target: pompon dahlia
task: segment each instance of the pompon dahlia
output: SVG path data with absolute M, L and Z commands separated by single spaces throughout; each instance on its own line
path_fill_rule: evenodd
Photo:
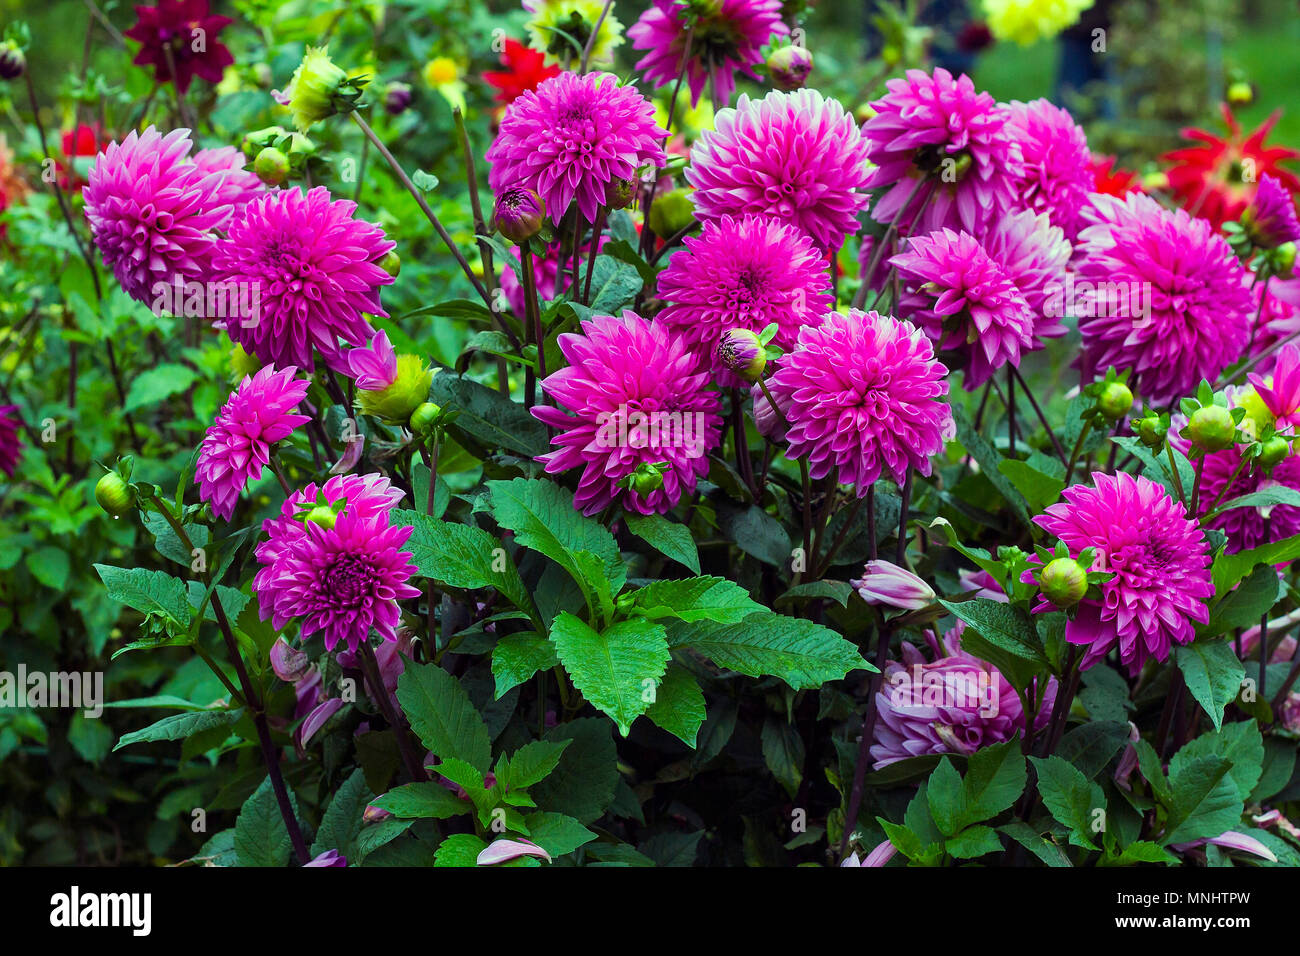
M 220 201 L 238 208 L 267 189 L 253 172 L 244 169 L 246 160 L 240 150 L 231 146 L 217 148 L 200 150 L 194 156 L 194 163 L 209 174 L 221 173 L 225 174 L 217 193 Z
M 692 149 L 685 179 L 696 189 L 692 197 L 700 220 L 715 220 L 723 216 L 766 215 L 803 229 L 823 249 L 833 248 L 858 229 L 856 216 L 866 205 L 868 142 L 841 104 L 810 88 L 787 93 L 774 90 L 758 101 L 741 94 L 735 107 L 718 111 L 714 130 L 702 132 Z
M 387 316 L 380 303 L 380 289 L 394 280 L 378 263 L 395 245 L 378 226 L 352 217 L 357 205 L 349 200 L 331 200 L 326 187 L 315 187 L 305 194 L 296 188 L 264 193 L 248 203 L 213 255 L 212 278 L 219 282 L 244 284 L 257 292 L 248 313 L 230 317 L 224 326 L 231 339 L 266 363 L 313 368 L 313 348 L 333 367 L 343 370 L 340 340 L 354 347 L 364 345 L 374 333 L 364 315 Z
M 660 143 L 668 133 L 654 122 L 654 106 L 632 86 L 623 86 L 612 73 L 562 73 L 515 100 L 507 109 L 497 136 L 485 156 L 492 165 L 488 181 L 497 194 L 507 187 L 518 186 L 534 190 L 543 198 L 550 218 L 557 223 L 575 199 L 584 219 L 593 223 L 598 210 L 606 204 L 606 191 L 615 180 L 635 178 L 639 166 L 661 167 L 666 160 Z
M 738 70 L 756 81 L 759 77 L 754 68 L 765 61 L 762 49 L 773 35 L 784 37 L 790 33 L 782 18 L 781 0 L 688 0 L 684 4 L 673 0 L 654 0 L 653 4 L 627 32 L 636 50 L 649 51 L 634 67 L 658 88 L 676 81 L 680 74 L 688 32 L 691 38 L 690 57 L 686 64 L 686 75 L 693 106 L 697 104 L 707 81 L 713 81 L 712 99 L 716 108 L 728 104 L 735 87 L 735 75 Z M 694 20 L 693 31 L 688 31 L 688 18 Z
M 1067 239 L 1074 240 L 1081 225 L 1082 208 L 1088 203 L 1088 194 L 1094 191 L 1096 180 L 1085 133 L 1066 110 L 1055 106 L 1044 98 L 1026 103 L 1014 101 L 1005 105 L 1010 112 L 1009 129 L 1020 145 L 1023 158 L 1023 171 L 1016 185 L 1017 200 L 1023 208 L 1047 213 L 1053 225 L 1061 227 Z
M 1152 406 L 1168 405 L 1192 391 L 1201 379 L 1215 381 L 1225 367 L 1240 357 L 1247 344 L 1252 314 L 1247 275 L 1225 239 L 1205 220 L 1193 218 L 1184 210 L 1166 210 L 1148 196 L 1130 193 L 1124 200 L 1096 194 L 1085 216 L 1091 223 L 1080 232 L 1075 298 L 1091 296 L 1091 301 L 1076 309 L 1083 342 L 1082 362 L 1085 379 L 1111 366 L 1133 371 L 1131 383 Z
M 21 444 L 18 434 L 19 422 L 19 408 L 15 405 L 0 406 L 0 469 L 11 479 L 17 467 L 21 452 Z
M 928 337 L 911 324 L 872 312 L 853 310 L 848 314 L 831 313 L 817 326 L 804 326 L 795 348 L 782 359 L 781 366 L 768 381 L 769 391 L 789 422 L 787 458 L 794 460 L 807 455 L 812 477 L 823 478 L 836 469 L 839 483 L 854 485 L 860 498 L 884 472 L 901 484 L 909 467 L 926 476 L 931 472 L 930 456 L 940 453 L 954 432 L 951 410 L 943 398 L 948 392 L 945 366 L 936 360 Z
M 227 171 L 211 172 L 189 157 L 193 144 L 186 129 L 175 130 L 163 136 L 152 125 L 142 133 L 129 132 L 121 143 L 111 143 L 92 165 L 83 195 L 94 242 L 126 293 L 146 306 L 155 298 L 155 286 L 207 279 L 216 239 L 212 230 L 228 228 L 236 210 L 228 203 Z
M 1071 643 L 1088 645 L 1080 667 L 1087 670 L 1118 645 L 1120 660 L 1135 674 L 1150 657 L 1161 663 L 1168 658 L 1172 645 L 1189 643 L 1194 637 L 1194 624 L 1209 620 L 1205 599 L 1215 593 L 1209 570 L 1210 554 L 1200 528 L 1187 515 L 1183 504 L 1172 499 L 1161 486 L 1147 478 L 1120 472 L 1113 476 L 1095 472 L 1092 486 L 1076 484 L 1063 491 L 1064 501 L 1048 507 L 1034 522 L 1066 544 L 1073 558 L 1089 547 L 1096 550 L 1095 569 L 1113 572 L 1113 577 L 1100 585 L 1102 601 L 1086 599 L 1078 605 L 1074 617 L 1067 622 L 1065 636 Z M 1049 612 L 1056 609 L 1045 601 L 1035 609 Z
M 582 334 L 568 333 L 559 336 L 559 345 L 569 365 L 543 379 L 543 390 L 567 410 L 540 405 L 531 410 L 537 418 L 560 432 L 551 439 L 557 449 L 539 458 L 548 474 L 583 468 L 573 504 L 586 514 L 596 514 L 614 501 L 639 514 L 663 513 L 675 506 L 708 471 L 708 451 L 718 444 L 721 429 L 717 392 L 707 391 L 708 377 L 683 339 L 627 310 L 620 318 L 600 315 L 582 323 Z M 645 467 L 661 464 L 662 485 L 646 492 L 625 485 Z
M 1035 312 L 1002 267 L 994 261 L 974 237 L 966 233 L 943 229 L 910 239 L 905 251 L 889 260 L 912 287 L 922 287 L 927 306 L 915 314 L 940 349 L 953 350 L 963 357 L 965 389 L 974 390 L 1007 363 L 1018 368 L 1022 349 L 1028 351 L 1034 343 Z
M 1300 242 L 1300 224 L 1297 220 L 1296 206 L 1292 196 L 1285 191 L 1274 176 L 1264 175 L 1260 180 L 1255 196 L 1242 214 L 1241 223 L 1250 239 L 1261 248 L 1274 248 L 1289 242 Z
M 497 90 L 493 101 L 507 106 L 524 93 L 533 90 L 542 82 L 561 73 L 558 66 L 546 64 L 544 54 L 528 47 L 513 38 L 506 38 L 500 57 L 500 62 L 505 69 L 501 71 L 485 71 L 482 79 Z
M 137 23 L 123 34 L 143 45 L 132 62 L 138 65 L 153 66 L 156 82 L 163 83 L 174 80 L 179 92 L 186 93 L 195 75 L 214 85 L 221 81 L 226 67 L 234 63 L 230 50 L 218 40 L 218 34 L 234 20 L 228 17 L 210 14 L 208 0 L 161 0 L 156 7 L 136 6 Z
M 935 68 L 932 75 L 916 69 L 887 82 L 887 95 L 870 105 L 877 112 L 863 127 L 864 138 L 870 143 L 869 160 L 875 164 L 866 183 L 870 189 L 889 189 L 872 207 L 872 216 L 877 222 L 890 223 L 901 215 L 900 225 L 913 235 L 944 227 L 958 228 L 976 235 L 1002 212 L 1017 207 L 1019 184 L 1025 177 L 1022 152 L 1014 129 L 1009 127 L 1012 113 L 986 92 L 977 92 L 971 79 L 963 74 L 955 78 L 943 68 Z M 928 177 L 930 185 L 920 185 Z
M 241 491 L 260 476 L 264 467 L 269 464 L 272 446 L 292 433 L 294 429 L 310 420 L 309 416 L 293 414 L 293 410 L 306 396 L 310 382 L 294 378 L 298 370 L 293 367 L 279 369 L 269 365 L 242 381 L 232 393 L 207 431 L 200 447 L 195 473 L 201 498 L 210 503 L 216 517 L 229 521 Z
M 989 28 L 997 40 L 1014 42 L 1019 45 L 1028 46 L 1053 37 L 1078 22 L 1081 13 L 1092 7 L 1096 0 L 981 0 Z
M 721 334 L 736 327 L 757 333 L 773 323 L 779 327 L 773 343 L 785 351 L 794 347 L 800 327 L 818 322 L 834 305 L 824 258 L 808 236 L 792 226 L 770 218 L 748 216 L 738 220 L 725 215 L 720 220 L 705 223 L 701 236 L 684 239 L 685 249 L 674 254 L 658 281 L 658 296 L 668 304 L 655 318 L 683 338 L 704 366 L 711 367 L 724 387 L 741 387 L 739 378 L 721 368 L 715 352 Z

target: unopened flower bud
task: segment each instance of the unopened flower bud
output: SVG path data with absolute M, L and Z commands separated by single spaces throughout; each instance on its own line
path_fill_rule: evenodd
M 691 225 L 695 221 L 694 208 L 688 189 L 680 188 L 656 196 L 650 209 L 649 226 L 656 236 L 665 239 L 677 234 Z
M 378 261 L 379 267 L 395 278 L 400 274 L 401 262 L 400 257 L 395 251 L 391 250 Z
M 1266 471 L 1270 471 L 1287 458 L 1290 454 L 1290 444 L 1286 439 L 1275 435 L 1264 442 L 1261 450 L 1259 461 Z
M 442 414 L 441 406 L 427 401 L 420 404 L 412 413 L 409 420 L 409 426 L 412 432 L 418 434 L 425 434 L 430 431 L 440 418 Z
M 16 42 L 10 40 L 0 43 L 0 79 L 7 80 L 19 79 L 26 71 L 26 60 L 23 52 Z
M 109 514 L 115 517 L 123 516 L 132 509 L 134 501 L 134 493 L 126 481 L 116 471 L 109 471 L 100 478 L 95 487 L 95 498 L 99 505 Z
M 281 151 L 273 147 L 268 147 L 261 150 L 254 161 L 253 171 L 262 182 L 271 186 L 281 186 L 287 181 L 290 169 L 290 163 L 288 157 Z
M 354 106 L 360 95 L 361 82 L 349 79 L 345 71 L 331 60 L 327 47 L 318 48 L 308 47 L 303 60 L 296 70 L 287 89 L 276 98 L 292 112 L 294 123 L 300 132 L 305 132 L 318 122 Z
M 1133 402 L 1133 396 L 1131 390 L 1121 382 L 1111 382 L 1103 388 L 1097 401 L 1097 407 L 1103 416 L 1112 422 L 1116 422 L 1123 418 L 1131 409 Z
M 1230 84 L 1225 95 L 1228 103 L 1234 106 L 1242 106 L 1251 104 L 1255 97 L 1255 92 L 1252 84 L 1244 81 L 1238 81 Z
M 1135 433 L 1141 443 L 1148 448 L 1156 450 L 1162 448 L 1168 431 L 1168 425 L 1164 423 L 1158 415 L 1148 415 L 1140 419 L 1134 419 L 1132 425 Z
M 615 178 L 607 185 L 605 193 L 605 204 L 612 210 L 623 209 L 630 205 L 636 192 L 636 183 L 634 179 L 628 178 Z
M 1077 605 L 1087 592 L 1087 570 L 1072 558 L 1057 558 L 1048 563 L 1041 571 L 1039 581 L 1043 596 L 1052 604 L 1058 608 L 1064 609 Z
M 305 521 L 315 524 L 327 530 L 331 529 L 335 526 L 337 519 L 337 514 L 328 506 L 321 505 L 313 508 L 309 511 L 305 517 Z
M 395 81 L 388 84 L 385 93 L 384 106 L 387 113 L 394 116 L 399 115 L 408 108 L 412 100 L 412 91 L 410 85 Z
M 658 468 L 640 466 L 631 478 L 630 487 L 636 494 L 643 498 L 647 497 L 653 492 L 663 487 L 663 477 Z
M 1286 278 L 1292 275 L 1296 261 L 1297 246 L 1294 241 L 1289 241 L 1278 246 L 1273 252 L 1274 265 L 1279 276 Z
M 903 610 L 919 610 L 933 603 L 936 596 L 932 588 L 916 575 L 906 569 L 885 560 L 873 560 L 865 564 L 863 577 L 849 582 L 868 604 L 883 605 Z
M 748 383 L 755 383 L 762 377 L 766 364 L 766 351 L 757 334 L 747 329 L 740 328 L 729 330 L 722 335 L 717 346 L 717 357 L 722 366 Z
M 774 50 L 767 60 L 767 66 L 774 85 L 780 90 L 789 91 L 800 89 L 804 86 L 813 66 L 813 56 L 809 50 L 799 45 L 790 44 Z
M 306 675 L 310 667 L 310 660 L 307 654 L 301 650 L 293 648 L 281 637 L 273 645 L 269 653 L 269 658 L 275 675 L 287 683 L 294 683 Z
M 390 424 L 407 424 L 415 410 L 427 400 L 434 373 L 426 367 L 419 356 L 407 354 L 397 355 L 397 370 L 395 379 L 387 387 L 377 390 L 358 390 L 355 397 L 356 406 L 363 414 L 378 418 Z
M 1167 174 L 1162 171 L 1155 171 L 1143 175 L 1140 180 L 1141 187 L 1144 191 L 1149 192 L 1166 190 L 1170 187 L 1170 182 Z
M 505 238 L 520 245 L 531 239 L 539 233 L 544 223 L 546 208 L 542 197 L 533 190 L 520 187 L 511 187 L 504 190 L 497 196 L 494 208 L 494 220 L 496 228 Z
M 391 812 L 373 804 L 369 804 L 365 809 L 362 816 L 363 822 L 368 823 L 374 823 L 383 821 L 392 817 Z
M 1209 405 L 1198 409 L 1191 415 L 1187 429 L 1187 437 L 1199 448 L 1207 452 L 1215 452 L 1229 447 L 1235 442 L 1236 426 L 1229 409 L 1218 405 Z

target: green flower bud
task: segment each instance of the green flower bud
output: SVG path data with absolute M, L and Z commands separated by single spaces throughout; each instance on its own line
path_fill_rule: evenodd
M 1265 470 L 1269 472 L 1288 457 L 1291 451 L 1290 444 L 1286 439 L 1275 435 L 1264 442 L 1260 453 L 1259 460 Z
M 7 80 L 13 80 L 22 77 L 26 70 L 26 62 L 24 52 L 14 40 L 8 40 L 0 44 L 0 79 Z
M 1277 246 L 1274 250 L 1272 255 L 1274 267 L 1280 277 L 1291 277 L 1296 262 L 1297 246 L 1293 240 Z
M 442 408 L 435 403 L 425 401 L 420 404 L 412 413 L 409 420 L 409 426 L 412 432 L 418 434 L 427 434 L 442 416 Z
M 656 236 L 666 239 L 689 227 L 695 221 L 694 208 L 688 189 L 680 188 L 656 196 L 650 209 L 649 218 L 649 226 Z
M 1207 452 L 1215 452 L 1229 447 L 1235 442 L 1236 426 L 1229 409 L 1218 405 L 1208 405 L 1196 410 L 1191 416 L 1187 430 L 1187 437 L 1199 448 Z
M 390 424 L 406 424 L 415 410 L 427 400 L 434 372 L 425 367 L 420 356 L 404 354 L 397 356 L 397 377 L 388 387 L 376 391 L 358 390 L 355 401 L 357 409 L 362 413 L 379 419 Z
M 279 97 L 279 101 L 290 109 L 295 125 L 300 132 L 306 132 L 316 123 L 343 111 L 351 111 L 360 96 L 360 87 L 365 81 L 350 80 L 344 70 L 332 62 L 327 47 L 316 48 L 308 47 L 304 58 L 296 70 L 287 89 Z
M 1234 106 L 1243 106 L 1252 103 L 1255 97 L 1255 92 L 1251 83 L 1243 81 L 1238 81 L 1231 84 L 1227 89 L 1226 96 L 1228 103 Z
M 1124 384 L 1116 381 L 1108 384 L 1103 388 L 1097 401 L 1097 407 L 1103 416 L 1113 423 L 1122 419 L 1132 409 L 1133 397 L 1131 390 Z
M 1158 415 L 1149 415 L 1140 419 L 1134 419 L 1132 423 L 1135 432 L 1141 443 L 1148 448 L 1155 450 L 1160 450 L 1165 442 L 1169 426 Z
M 279 149 L 272 147 L 265 147 L 258 153 L 253 165 L 253 171 L 262 182 L 271 186 L 281 186 L 288 180 L 290 169 L 290 162 L 288 157 Z
M 766 64 L 774 84 L 779 90 L 790 91 L 799 89 L 804 86 L 813 66 L 813 57 L 810 51 L 801 46 L 791 44 L 777 48 L 769 55 Z
M 327 530 L 331 529 L 335 526 L 337 519 L 337 515 L 332 508 L 325 506 L 318 506 L 311 509 L 305 517 L 305 521 L 313 523 Z
M 95 487 L 95 497 L 99 505 L 109 514 L 115 517 L 120 517 L 130 512 L 134 504 L 134 492 L 117 472 L 109 471 L 100 478 Z
M 1045 565 L 1040 573 L 1039 582 L 1043 596 L 1052 604 L 1058 608 L 1064 609 L 1076 605 L 1084 596 L 1087 590 L 1087 570 L 1072 558 L 1058 558 Z
M 657 469 L 649 471 L 639 471 L 632 476 L 631 487 L 643 499 L 653 492 L 663 487 L 663 478 L 661 473 Z
M 379 267 L 383 269 L 394 278 L 399 276 L 401 265 L 401 261 L 399 256 L 395 251 L 391 250 L 378 262 Z

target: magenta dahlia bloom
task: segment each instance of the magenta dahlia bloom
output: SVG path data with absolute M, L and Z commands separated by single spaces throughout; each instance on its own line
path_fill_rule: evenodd
M 548 474 L 583 468 L 573 503 L 586 514 L 596 514 L 614 501 L 639 514 L 663 513 L 676 505 L 708 471 L 707 453 L 718 444 L 721 429 L 717 393 L 706 390 L 710 380 L 685 340 L 627 310 L 621 318 L 600 315 L 582 323 L 582 334 L 568 333 L 559 336 L 559 345 L 569 365 L 543 379 L 542 388 L 569 411 L 540 405 L 531 410 L 537 418 L 560 432 L 551 439 L 556 450 L 539 458 Z M 665 462 L 661 486 L 646 491 L 626 486 L 639 469 Z
M 735 87 L 735 75 L 738 70 L 756 81 L 759 77 L 754 68 L 764 62 L 763 49 L 771 36 L 785 37 L 790 32 L 781 18 L 782 6 L 780 0 L 713 0 L 707 3 L 684 5 L 671 0 L 655 0 L 653 4 L 627 32 L 635 50 L 649 51 L 634 67 L 658 88 L 678 80 L 685 50 L 688 16 L 696 14 L 690 57 L 686 64 L 686 77 L 691 93 L 693 106 L 697 105 L 707 81 L 712 80 L 712 96 L 715 109 L 727 104 Z
M 758 101 L 741 94 L 735 107 L 717 112 L 714 131 L 703 131 L 691 151 L 691 163 L 683 175 L 692 187 L 697 217 L 705 221 L 753 214 L 770 216 L 807 232 L 822 250 L 840 245 L 846 235 L 858 231 L 857 215 L 866 205 L 868 143 L 854 120 L 837 101 L 827 99 L 815 90 L 805 89 L 793 92 L 771 92 Z
M 1241 461 L 1240 446 L 1205 455 L 1202 477 L 1201 501 L 1207 504 L 1217 501 L 1225 502 L 1243 495 L 1279 486 L 1300 491 L 1300 456 L 1290 455 L 1266 474 L 1257 463 L 1248 464 L 1238 472 Z M 1227 537 L 1225 552 L 1230 553 L 1246 550 L 1300 533 L 1300 507 L 1285 505 L 1233 508 L 1210 520 L 1209 526 L 1223 531 Z
M 975 390 L 1006 364 L 1018 367 L 1022 349 L 1029 350 L 1034 344 L 1035 312 L 1010 278 L 971 234 L 944 229 L 910 239 L 906 251 L 890 259 L 906 282 L 924 288 L 927 302 L 933 296 L 933 304 L 919 311 L 916 316 L 940 349 L 955 350 L 964 360 L 966 390 Z
M 309 416 L 293 414 L 293 410 L 306 396 L 310 382 L 294 378 L 298 370 L 292 366 L 279 370 L 270 364 L 244 379 L 231 394 L 201 443 L 194 478 L 200 486 L 200 497 L 210 503 L 215 515 L 229 521 L 239 495 L 248 484 L 261 476 L 263 468 L 269 464 L 272 446 L 292 433 L 296 427 L 310 420 Z
M 352 346 L 364 345 L 374 333 L 364 315 L 387 316 L 380 303 L 380 287 L 393 283 L 393 277 L 377 264 L 395 245 L 380 227 L 352 217 L 357 205 L 349 200 L 331 201 L 327 188 L 317 186 L 305 194 L 296 188 L 265 193 L 248 203 L 213 256 L 213 278 L 220 282 L 245 284 L 257 291 L 254 307 L 224 323 L 230 338 L 265 363 L 313 368 L 313 348 L 333 367 L 344 372 L 340 340 Z
M 1154 406 L 1168 405 L 1192 391 L 1201 379 L 1215 381 L 1226 366 L 1240 358 L 1246 346 L 1252 315 L 1247 275 L 1225 239 L 1205 220 L 1189 216 L 1185 210 L 1167 210 L 1145 194 L 1131 193 L 1123 199 L 1097 194 L 1084 216 L 1092 223 L 1081 231 L 1075 297 L 1080 299 L 1085 282 L 1093 293 L 1076 312 L 1083 341 L 1082 369 L 1086 378 L 1111 366 L 1132 371 L 1135 390 Z
M 398 367 L 397 356 L 385 332 L 381 330 L 374 335 L 367 346 L 350 350 L 344 355 L 348 373 L 355 381 L 357 388 L 370 391 L 378 391 L 386 388 L 398 378 Z
M 209 174 L 225 173 L 218 191 L 219 201 L 238 208 L 265 191 L 266 187 L 253 172 L 244 169 L 245 159 L 241 151 L 234 147 L 229 146 L 201 150 L 194 154 L 194 163 Z
M 274 565 L 285 549 L 306 534 L 303 521 L 298 515 L 319 500 L 331 505 L 341 500 L 346 501 L 346 508 L 366 519 L 385 516 L 400 502 L 404 495 L 401 490 L 392 486 L 388 478 L 378 474 L 356 475 L 334 475 L 320 487 L 312 482 L 294 493 L 283 503 L 280 516 L 263 521 L 263 529 L 268 535 L 268 539 L 257 546 L 256 556 L 263 565 Z M 269 581 L 271 576 L 265 567 L 258 575 L 265 574 L 264 581 Z
M 1082 211 L 1095 187 L 1095 175 L 1085 133 L 1068 112 L 1043 98 L 1027 103 L 1015 101 L 1004 105 L 1010 114 L 1007 130 L 1021 147 L 1023 167 L 1014 187 L 1018 205 L 1035 212 L 1047 214 L 1052 224 L 1061 228 L 1069 241 L 1073 242 L 1082 224 Z
M 862 578 L 849 581 L 850 585 L 854 587 L 866 603 L 904 610 L 918 610 L 933 604 L 936 594 L 926 582 L 911 571 L 885 560 L 872 560 L 865 564 Z
M 1276 354 L 1272 373 L 1266 377 L 1252 372 L 1247 377 L 1275 421 L 1277 431 L 1291 430 L 1294 434 L 1300 427 L 1300 347 L 1293 343 L 1282 347 Z
M 785 351 L 794 347 L 800 327 L 818 322 L 834 305 L 825 259 L 808 236 L 792 226 L 771 218 L 748 216 L 738 220 L 726 215 L 719 220 L 705 223 L 701 236 L 684 239 L 685 249 L 675 253 L 658 280 L 658 296 L 668 304 L 655 318 L 685 339 L 694 353 L 717 374 L 720 385 L 740 388 L 740 378 L 722 368 L 715 352 L 720 337 L 726 331 L 739 328 L 758 333 L 774 322 L 779 327 L 773 343 Z
M 219 83 L 226 67 L 234 62 L 229 50 L 218 38 L 219 33 L 233 21 L 228 17 L 210 14 L 208 0 L 161 0 L 157 6 L 136 6 L 137 23 L 123 34 L 142 44 L 132 63 L 153 66 L 156 82 L 163 83 L 174 80 L 177 90 L 186 93 L 195 75 L 214 85 Z
M 1254 198 L 1242 215 L 1241 221 L 1247 233 L 1255 244 L 1264 248 L 1274 248 L 1288 242 L 1300 242 L 1300 223 L 1297 219 L 1295 203 L 1290 194 L 1283 188 L 1275 177 L 1265 174 L 1261 178 Z
M 112 143 L 96 157 L 83 190 L 86 214 L 96 246 L 126 293 L 137 301 L 150 306 L 158 287 L 207 279 L 216 238 L 212 230 L 228 228 L 236 210 L 229 203 L 228 171 L 211 171 L 189 157 L 193 144 L 186 129 L 177 129 L 163 136 L 152 125 L 142 133 L 130 132 L 121 143 Z
M 17 467 L 21 452 L 21 444 L 18 434 L 19 422 L 19 408 L 15 405 L 0 406 L 0 469 L 11 479 Z
M 902 214 L 901 223 L 907 233 L 916 234 L 950 226 L 979 236 L 985 227 L 1004 211 L 1017 207 L 1017 189 L 1025 174 L 1021 147 L 1009 125 L 1012 114 L 985 92 L 976 92 L 971 79 L 963 74 L 954 79 L 948 71 L 936 67 L 932 75 L 920 70 L 908 70 L 905 77 L 888 80 L 886 96 L 870 105 L 877 112 L 862 129 L 870 146 L 869 160 L 874 164 L 866 186 L 889 191 L 873 206 L 872 215 L 879 222 L 890 223 Z M 918 184 L 928 176 L 933 184 L 917 190 Z
M 884 472 L 901 484 L 909 467 L 929 476 L 930 456 L 940 453 L 954 433 L 951 409 L 943 399 L 948 390 L 945 366 L 936 360 L 929 339 L 912 324 L 870 312 L 851 311 L 848 315 L 831 312 L 820 325 L 802 328 L 796 348 L 782 359 L 781 366 L 768 381 L 769 390 L 789 421 L 787 457 L 793 460 L 807 456 L 812 478 L 823 478 L 837 469 L 838 482 L 856 486 L 860 498 Z
M 1066 625 L 1065 638 L 1072 643 L 1088 645 L 1080 667 L 1088 669 L 1118 645 L 1120 659 L 1135 675 L 1147 660 L 1166 661 L 1173 644 L 1187 644 L 1195 638 L 1195 624 L 1208 621 L 1206 599 L 1213 594 L 1208 546 L 1198 525 L 1187 516 L 1183 503 L 1173 500 L 1163 487 L 1147 478 L 1121 472 L 1114 475 L 1093 474 L 1094 486 L 1076 484 L 1063 491 L 1064 501 L 1048 507 L 1034 522 L 1064 542 L 1075 559 L 1086 548 L 1096 549 L 1095 569 L 1113 572 L 1113 576 L 1101 585 L 1101 601 L 1084 599 Z M 1056 608 L 1044 600 L 1035 610 L 1052 611 Z
M 599 209 L 606 204 L 606 189 L 617 180 L 635 179 L 640 166 L 663 166 L 665 158 L 660 144 L 668 132 L 655 123 L 653 105 L 632 86 L 621 85 L 613 74 L 563 72 L 518 97 L 507 107 L 496 138 L 485 155 L 491 166 L 489 181 L 494 193 L 515 185 L 538 192 L 552 221 L 557 223 L 575 200 L 585 221 L 594 222 Z

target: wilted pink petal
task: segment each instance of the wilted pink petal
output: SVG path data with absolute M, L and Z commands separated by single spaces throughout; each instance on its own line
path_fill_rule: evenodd
M 347 859 L 341 855 L 338 850 L 331 849 L 320 854 L 303 866 L 306 867 L 347 867 Z
M 344 706 L 344 701 L 339 698 L 329 698 L 316 706 L 306 718 L 298 731 L 298 743 L 305 747 L 326 722 Z
M 517 840 L 503 839 L 497 840 L 480 852 L 476 860 L 477 865 L 486 866 L 504 862 L 523 856 L 532 856 L 545 859 L 549 863 L 552 858 L 547 851 L 530 841 L 521 838 Z

